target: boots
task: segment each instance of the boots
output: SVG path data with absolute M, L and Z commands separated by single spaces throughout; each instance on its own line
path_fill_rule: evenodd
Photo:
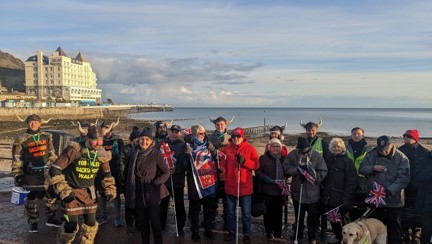
M 78 230 L 78 226 L 77 229 L 72 233 L 66 233 L 65 231 L 65 227 L 63 223 L 60 227 L 56 237 L 56 240 L 57 244 L 71 244 L 74 239 L 76 234 Z
M 80 234 L 81 240 L 80 244 L 93 244 L 94 242 L 94 240 L 98 230 L 98 224 L 97 224 L 94 226 L 89 226 L 83 223 L 81 226 L 81 230 Z

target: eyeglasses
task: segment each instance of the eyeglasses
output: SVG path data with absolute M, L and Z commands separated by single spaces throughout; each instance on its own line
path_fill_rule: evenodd
M 280 146 L 278 145 L 271 145 L 272 148 L 280 148 Z
M 231 138 L 241 138 L 243 136 L 239 135 L 231 135 Z
M 206 135 L 206 133 L 197 133 L 197 135 L 202 135 L 200 136 L 205 135 Z

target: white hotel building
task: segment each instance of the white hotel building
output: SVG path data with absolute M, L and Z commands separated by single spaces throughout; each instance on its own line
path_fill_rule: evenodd
M 88 104 L 95 104 L 101 102 L 101 90 L 96 88 L 97 84 L 96 74 L 92 70 L 91 65 L 80 52 L 75 58 L 69 58 L 59 46 L 52 56 L 44 56 L 42 52 L 38 50 L 37 55 L 29 57 L 25 62 L 25 79 L 26 95 L 31 95 L 35 96 L 39 99 L 61 99 L 70 102 L 78 102 Z

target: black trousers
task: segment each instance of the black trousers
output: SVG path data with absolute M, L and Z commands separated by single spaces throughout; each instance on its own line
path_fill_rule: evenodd
M 68 215 L 68 217 L 66 221 L 65 222 L 65 232 L 68 233 L 72 233 L 76 230 L 78 223 L 79 219 L 79 215 Z M 91 213 L 89 214 L 85 214 L 83 215 L 84 219 L 84 223 L 88 226 L 95 226 L 96 224 L 96 213 Z
M 420 239 L 420 243 L 423 244 L 429 244 L 431 239 L 432 233 L 432 215 L 424 214 L 423 213 L 421 217 L 422 219 L 422 227 Z
M 140 208 L 135 209 L 137 225 L 141 227 L 140 232 L 141 230 L 142 244 L 150 244 L 150 226 L 153 232 L 154 244 L 163 244 L 162 235 L 162 229 L 160 221 L 160 205 L 155 205 L 150 207 Z
M 184 189 L 182 188 L 174 188 L 174 202 L 175 206 L 177 223 L 177 227 L 179 231 L 183 230 L 186 220 L 186 214 L 184 202 Z M 172 190 L 169 186 L 168 189 L 171 195 L 161 200 L 160 216 L 162 229 L 165 229 L 166 223 L 167 222 L 168 208 L 172 194 Z
M 190 228 L 192 235 L 199 235 L 199 231 L 200 225 L 199 220 L 199 216 L 201 209 L 201 205 L 203 209 L 204 223 L 204 227 L 206 231 L 212 231 L 213 227 L 212 222 L 213 222 L 215 218 L 213 210 L 214 209 L 214 205 L 217 204 L 217 198 L 215 197 L 205 197 L 205 198 L 198 200 L 190 200 L 189 203 L 189 209 L 191 221 L 191 228 Z
M 401 224 L 400 215 L 401 217 L 401 208 L 397 207 L 395 208 L 383 207 L 379 207 L 374 210 L 368 217 L 371 218 L 375 218 L 383 222 L 387 227 L 388 236 L 387 237 L 387 243 L 396 244 L 401 243 L 404 241 L 402 240 L 403 234 Z
M 304 222 L 305 212 L 309 213 L 308 214 L 307 218 L 308 234 L 309 240 L 313 239 L 314 240 L 316 239 L 315 235 L 317 230 L 318 230 L 319 222 L 320 203 L 310 203 L 312 204 L 302 203 L 301 205 L 300 212 L 300 216 L 298 220 L 299 205 L 299 201 L 293 201 L 294 206 L 296 223 L 299 225 L 299 231 L 298 235 L 300 238 L 303 234 L 304 226 Z
M 264 215 L 264 224 L 267 235 L 268 234 L 272 233 L 276 237 L 281 237 L 282 227 L 282 213 L 284 201 L 284 196 L 276 196 L 264 195 L 264 199 L 266 207 L 266 212 Z

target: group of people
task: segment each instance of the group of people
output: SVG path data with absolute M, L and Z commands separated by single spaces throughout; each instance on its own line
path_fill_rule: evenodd
M 282 210 L 289 196 L 293 199 L 295 219 L 293 240 L 303 239 L 306 226 L 309 243 L 316 243 L 316 235 L 319 229 L 324 233 L 329 219 L 335 236 L 328 241 L 335 243 L 342 242 L 342 227 L 345 223 L 366 217 L 373 217 L 382 221 L 388 228 L 388 243 L 401 243 L 408 230 L 416 232 L 419 226 L 407 226 L 401 223 L 401 211 L 403 206 L 418 210 L 422 217 L 421 243 L 429 243 L 432 232 L 432 192 L 427 183 L 432 183 L 432 153 L 419 144 L 419 134 L 417 130 L 409 130 L 404 133 L 404 145 L 397 149 L 388 136 L 379 136 L 376 148 L 367 145 L 362 128 L 356 127 L 352 129 L 350 138 L 346 143 L 340 138 L 332 138 L 329 143 L 316 134 L 323 121 L 299 124 L 306 129 L 306 136 L 298 138 L 296 148 L 290 151 L 284 144 L 283 131 L 286 126 L 272 126 L 264 153 L 260 156 L 248 140 L 243 129 L 238 127 L 229 132 L 227 126 L 233 121 L 220 117 L 211 120 L 215 125 L 215 130 L 209 134 L 202 125 L 196 124 L 187 129 L 159 120 L 153 125 L 157 128 L 133 128 L 127 144 L 112 132 L 120 121 L 109 123 L 79 123 L 80 136 L 68 145 L 59 156 L 55 155 L 51 135 L 39 129 L 46 122 L 37 115 L 29 115 L 25 121 L 29 129 L 15 141 L 13 148 L 12 174 L 15 178 L 15 184 L 30 191 L 25 206 L 31 232 L 38 232 L 38 217 L 37 198 L 44 198 L 48 226 L 59 227 L 56 243 L 71 243 L 79 232 L 82 243 L 93 243 L 98 230 L 98 226 L 107 222 L 106 202 L 114 201 L 115 213 L 114 226 L 123 226 L 120 194 L 124 194 L 125 219 L 128 232 L 134 232 L 136 228 L 140 230 L 143 243 L 150 243 L 151 231 L 154 243 L 163 243 L 163 231 L 166 226 L 170 199 L 173 199 L 177 235 L 184 235 L 185 220 L 190 219 L 191 240 L 201 242 L 200 227 L 204 227 L 204 236 L 208 239 L 214 239 L 215 219 L 218 213 L 219 200 L 222 199 L 225 241 L 235 242 L 239 237 L 239 224 L 241 220 L 244 243 L 250 243 L 252 214 L 258 206 L 264 206 L 263 216 L 266 238 L 271 239 L 282 237 Z M 384 203 L 368 209 L 364 214 L 352 210 L 364 205 L 369 193 L 376 184 L 382 186 Z M 62 222 L 56 216 L 58 199 L 65 216 Z M 189 208 L 187 215 L 184 198 L 185 186 L 188 194 Z M 336 209 L 342 218 L 327 218 Z M 82 214 L 84 221 L 80 225 L 78 219 Z M 200 224 L 201 210 L 204 220 Z M 304 220 L 307 211 L 306 225 Z

